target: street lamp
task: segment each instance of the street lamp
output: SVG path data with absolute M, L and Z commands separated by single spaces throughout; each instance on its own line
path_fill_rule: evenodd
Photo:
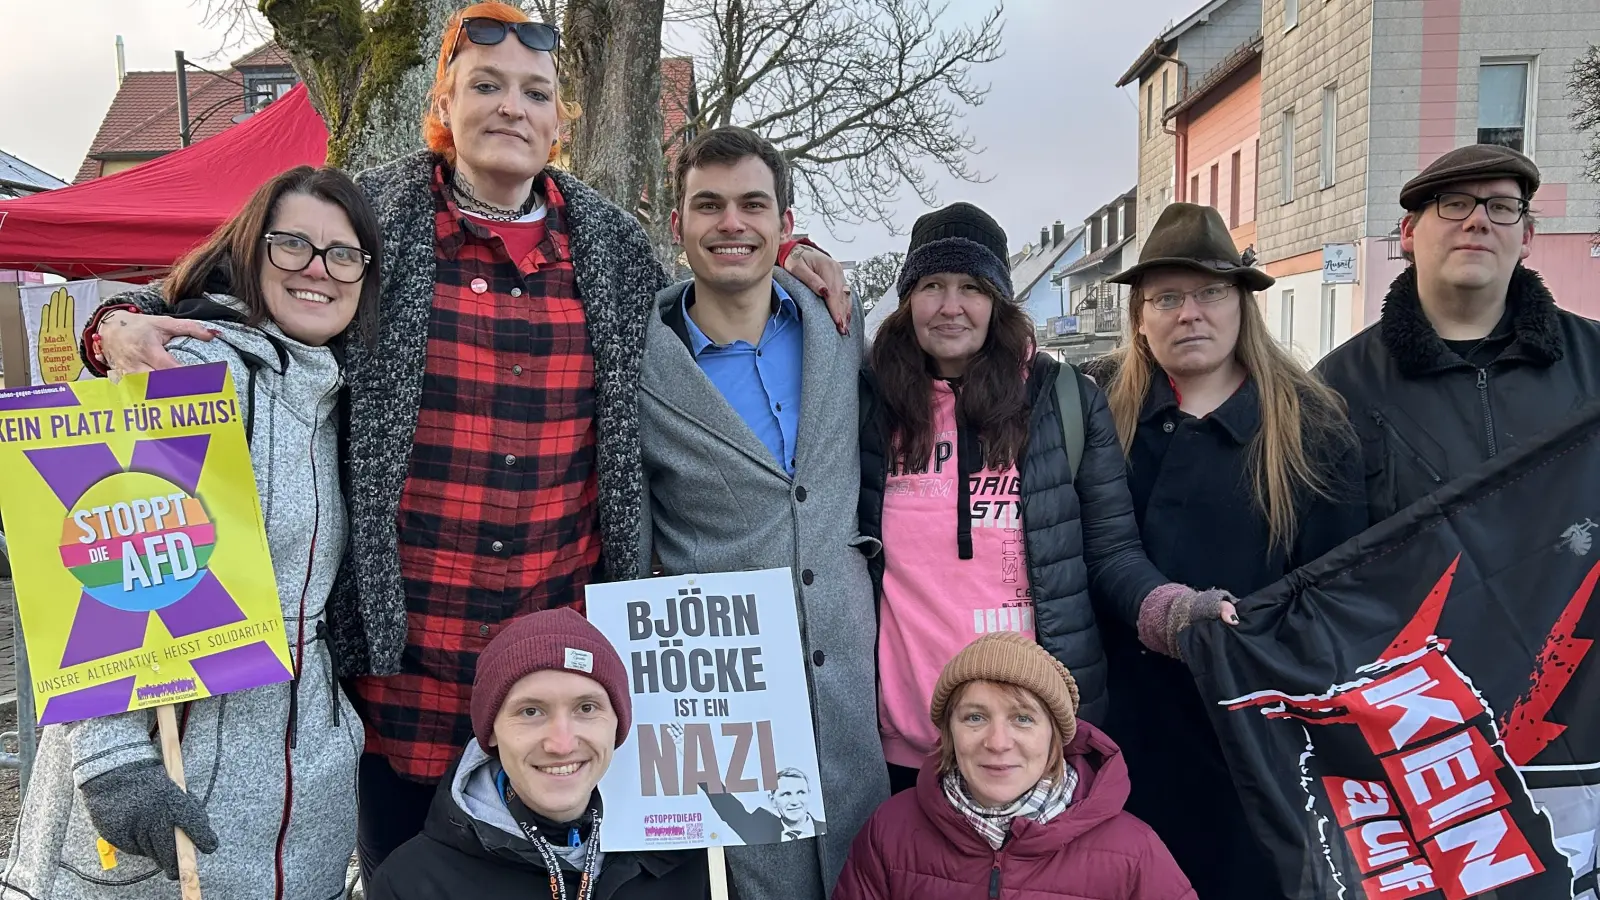
M 210 70 L 186 60 L 184 51 L 175 51 L 176 64 L 179 124 L 181 147 L 191 146 L 194 131 L 208 118 L 226 104 L 241 100 L 247 100 L 258 97 L 266 97 L 270 101 L 277 98 L 276 94 L 251 89 L 236 79 Z M 187 80 L 187 71 L 190 67 L 240 87 L 242 93 L 228 96 L 217 101 L 203 111 L 191 122 L 189 115 Z

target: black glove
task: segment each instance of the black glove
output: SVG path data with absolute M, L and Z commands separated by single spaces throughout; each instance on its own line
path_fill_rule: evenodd
M 144 760 L 115 768 L 86 781 L 81 787 L 90 820 L 101 837 L 120 851 L 152 859 L 161 867 L 169 880 L 177 880 L 179 875 L 174 828 L 182 828 L 200 852 L 210 854 L 218 848 L 218 840 L 209 822 L 209 817 L 202 803 L 175 784 L 158 761 Z

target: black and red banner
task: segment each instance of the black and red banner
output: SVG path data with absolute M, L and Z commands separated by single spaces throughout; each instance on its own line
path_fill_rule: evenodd
M 1600 403 L 1590 403 L 1561 429 L 1521 445 L 1243 602 L 1237 629 L 1210 622 L 1183 635 L 1184 651 L 1212 714 L 1242 800 L 1287 896 L 1299 900 L 1460 900 L 1477 897 L 1499 900 L 1597 899 L 1596 838 L 1600 823 L 1600 616 Z

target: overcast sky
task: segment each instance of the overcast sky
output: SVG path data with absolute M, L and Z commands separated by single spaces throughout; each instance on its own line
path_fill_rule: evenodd
M 966 125 L 983 150 L 975 166 L 992 180 L 978 185 L 945 179 L 940 182 L 939 201 L 967 200 L 986 208 L 1008 232 L 1013 251 L 1037 237 L 1040 227 L 1060 219 L 1070 226 L 1137 182 L 1136 115 L 1132 91 L 1112 86 L 1159 30 L 1202 5 L 1196 0 L 1008 0 L 1005 13 L 1004 58 L 975 70 L 975 80 L 992 86 L 985 104 L 970 113 Z M 175 49 L 205 64 L 224 64 L 242 51 L 218 52 L 225 42 L 221 28 L 204 28 L 202 0 L 82 0 L 66 5 L 25 0 L 0 0 L 0 148 L 67 180 L 74 176 L 116 91 L 115 36 L 124 36 L 128 70 L 172 70 Z M 843 227 L 831 235 L 818 222 L 803 223 L 840 258 L 862 258 L 885 250 L 904 249 L 905 239 L 877 226 Z M 994 3 L 983 0 L 949 0 L 948 19 L 954 23 L 975 19 Z M 905 233 L 923 208 L 914 198 L 902 201 L 899 228 Z

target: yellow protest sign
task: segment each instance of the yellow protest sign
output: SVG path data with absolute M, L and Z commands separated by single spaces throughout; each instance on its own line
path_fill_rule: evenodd
M 70 721 L 211 696 L 290 679 L 291 664 L 254 476 L 232 377 L 223 363 L 132 375 L 115 384 L 103 379 L 0 391 L 0 505 L 10 550 L 16 595 L 41 725 Z

